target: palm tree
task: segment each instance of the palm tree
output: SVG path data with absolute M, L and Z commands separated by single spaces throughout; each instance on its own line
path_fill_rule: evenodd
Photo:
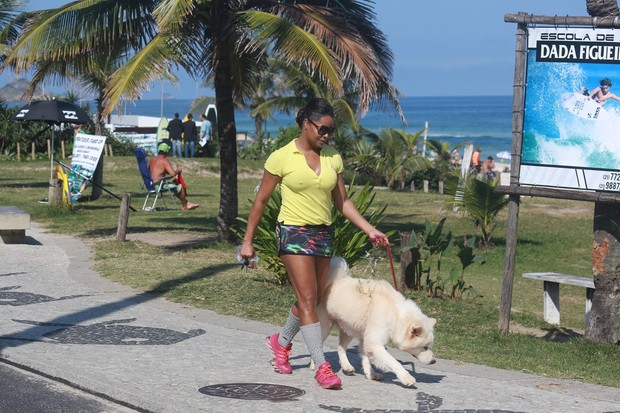
M 447 191 L 454 198 L 447 204 L 462 206 L 472 219 L 475 227 L 479 228 L 481 235 L 480 246 L 484 249 L 490 248 L 492 235 L 497 225 L 497 215 L 508 206 L 509 200 L 507 196 L 494 191 L 497 181 L 493 181 L 489 182 L 478 179 L 474 174 L 468 174 L 466 178 L 462 179 L 459 171 L 455 171 L 449 178 L 447 184 Z M 455 195 L 457 191 L 461 191 L 463 194 L 462 198 L 457 199 Z
M 452 150 L 458 150 L 463 144 L 458 144 L 451 148 L 449 142 L 441 142 L 435 139 L 429 139 L 426 144 L 432 155 L 432 160 L 434 172 L 433 175 L 433 179 L 440 181 L 445 181 L 452 173 L 454 166 L 452 163 Z
M 271 118 L 274 112 L 281 112 L 288 113 L 304 105 L 307 100 L 314 97 L 325 97 L 334 108 L 336 125 L 347 125 L 357 132 L 359 128 L 355 114 L 357 106 L 356 99 L 357 94 L 352 91 L 353 84 L 345 80 L 343 84 L 344 93 L 341 97 L 334 94 L 329 87 L 316 76 L 312 76 L 301 68 L 289 65 L 285 61 L 271 58 L 268 62 L 268 69 L 261 74 L 261 78 L 269 78 L 271 83 L 269 90 L 270 96 L 265 96 L 260 103 L 254 106 L 251 115 L 256 118 L 267 119 Z
M 617 0 L 586 0 L 586 5 L 588 14 L 593 17 L 599 17 L 616 16 L 620 15 L 620 11 L 618 7 Z
M 114 105 L 123 95 L 135 99 L 154 80 L 163 62 L 174 61 L 197 78 L 213 78 L 218 114 L 218 130 L 221 168 L 220 205 L 218 217 L 218 233 L 221 239 L 234 240 L 234 235 L 229 231 L 238 216 L 235 100 L 247 94 L 254 74 L 259 73 L 266 67 L 266 60 L 270 55 L 285 60 L 289 65 L 302 67 L 309 73 L 314 73 L 338 95 L 343 93 L 342 79 L 351 78 L 359 86 L 360 113 L 366 112 L 374 99 L 386 98 L 398 105 L 395 89 L 390 84 L 392 57 L 384 36 L 373 24 L 374 15 L 369 0 L 343 0 L 339 2 L 307 0 L 256 0 L 252 1 L 234 0 L 208 1 L 162 0 L 154 13 L 159 32 L 146 47 L 138 52 L 115 76 L 114 82 L 109 90 L 110 102 Z M 171 54 L 171 49 L 179 52 Z
M 417 154 L 416 143 L 422 131 L 412 134 L 408 134 L 402 130 L 391 128 L 384 128 L 378 134 L 374 136 L 375 140 L 373 144 L 362 141 L 357 143 L 355 147 L 357 154 L 351 158 L 351 166 L 360 173 L 369 173 L 382 178 L 387 186 L 392 188 L 399 184 L 402 189 L 407 179 L 415 172 L 430 167 L 430 162 Z
M 145 44 L 153 33 L 154 23 L 151 14 L 155 3 L 151 0 L 137 0 L 118 8 L 120 0 L 102 0 L 100 1 L 80 1 L 67 4 L 57 9 L 39 11 L 30 13 L 17 42 L 5 59 L 2 70 L 9 67 L 17 73 L 33 70 L 34 74 L 24 97 L 30 99 L 39 84 L 51 79 L 55 84 L 63 84 L 70 80 L 80 85 L 84 90 L 92 92 L 96 97 L 97 106 L 96 111 L 95 134 L 103 135 L 105 120 L 104 109 L 111 105 L 105 93 L 113 74 L 128 58 L 129 53 Z M 101 157 L 93 176 L 92 200 L 100 197 L 103 180 L 103 157 Z
M 16 38 L 26 18 L 26 15 L 20 14 L 20 7 L 24 4 L 24 0 L 0 0 L 0 57 L 3 58 L 10 50 L 12 43 Z
M 132 56 L 111 76 L 102 101 L 102 115 L 109 113 L 125 98 L 138 99 L 155 80 L 169 76 L 171 65 L 180 66 L 197 79 L 213 79 L 218 113 L 218 135 L 220 142 L 221 179 L 218 233 L 221 239 L 234 240 L 234 234 L 230 230 L 238 214 L 235 101 L 251 92 L 253 74 L 264 70 L 268 56 L 274 56 L 316 75 L 338 95 L 343 93 L 343 79 L 351 79 L 359 92 L 359 112 L 363 114 L 374 100 L 385 99 L 399 106 L 395 90 L 390 82 L 393 57 L 383 34 L 375 26 L 371 0 L 341 0 L 337 2 L 309 0 L 217 0 L 209 1 L 187 0 L 84 0 L 71 3 L 56 10 L 45 12 L 31 31 L 27 31 L 13 57 L 25 69 L 40 62 L 80 60 L 98 50 L 106 50 L 113 45 L 123 44 L 126 53 L 118 57 Z

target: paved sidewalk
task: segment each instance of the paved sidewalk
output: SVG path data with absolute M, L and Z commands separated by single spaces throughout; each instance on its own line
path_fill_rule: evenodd
M 30 245 L 0 245 L 0 358 L 72 384 L 119 403 L 117 411 L 182 412 L 413 412 L 620 412 L 620 389 L 547 378 L 475 365 L 442 360 L 431 366 L 415 365 L 410 355 L 396 351 L 392 353 L 412 371 L 418 382 L 417 388 L 404 388 L 391 373 L 382 382 L 367 381 L 360 373 L 352 377 L 341 375 L 344 389 L 337 391 L 322 390 L 315 383 L 304 344 L 298 340 L 294 341 L 292 363 L 295 372 L 290 376 L 273 373 L 264 339 L 279 328 L 272 325 L 224 316 L 165 301 L 107 281 L 92 270 L 89 248 L 75 238 L 44 233 L 35 223 L 28 233 Z M 330 337 L 326 343 L 326 357 L 338 369 L 335 337 Z M 351 355 L 352 363 L 360 368 L 359 357 Z

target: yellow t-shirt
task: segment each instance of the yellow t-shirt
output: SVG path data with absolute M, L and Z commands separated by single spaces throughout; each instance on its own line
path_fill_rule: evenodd
M 275 151 L 270 155 L 265 164 L 265 170 L 272 174 L 282 178 L 281 182 L 282 204 L 278 217 L 278 221 L 288 225 L 331 225 L 331 219 L 333 204 L 331 192 L 337 182 L 338 174 L 343 173 L 343 162 L 341 157 L 334 148 L 326 145 L 322 148 L 320 155 L 321 172 L 318 176 L 308 165 L 304 156 L 297 148 L 295 139 L 285 146 Z

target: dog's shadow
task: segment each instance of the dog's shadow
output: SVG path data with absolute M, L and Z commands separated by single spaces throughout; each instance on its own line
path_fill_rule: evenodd
M 441 374 L 417 373 L 415 367 L 415 363 L 411 361 L 402 361 L 396 358 L 416 380 L 419 383 L 431 384 L 432 383 L 440 383 L 445 376 Z M 362 365 L 357 346 L 347 349 L 347 356 L 350 362 L 356 370 L 356 374 L 363 375 Z M 330 351 L 325 353 L 326 360 L 330 362 L 333 371 L 340 374 L 344 374 L 340 365 L 338 355 L 336 351 Z M 382 382 L 395 384 L 405 388 L 409 388 L 401 383 L 393 372 L 379 370 L 374 365 L 372 366 L 384 376 Z M 309 367 L 307 365 L 292 366 L 293 370 Z M 289 360 L 304 358 L 308 356 L 294 356 Z

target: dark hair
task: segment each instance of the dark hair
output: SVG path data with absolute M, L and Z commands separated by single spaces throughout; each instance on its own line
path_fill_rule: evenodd
M 179 113 L 175 113 L 174 116 L 176 118 L 180 117 L 179 116 Z
M 333 108 L 330 103 L 326 99 L 320 98 L 312 98 L 307 103 L 297 114 L 295 121 L 301 128 L 303 123 L 304 119 L 308 119 L 316 121 L 325 116 L 329 116 L 334 117 L 334 112 Z
M 193 118 L 193 114 L 191 113 L 190 112 L 187 116 L 188 119 L 192 119 Z
M 611 87 L 612 85 L 611 79 L 605 78 L 601 80 L 600 81 L 600 85 L 603 86 L 607 86 Z

